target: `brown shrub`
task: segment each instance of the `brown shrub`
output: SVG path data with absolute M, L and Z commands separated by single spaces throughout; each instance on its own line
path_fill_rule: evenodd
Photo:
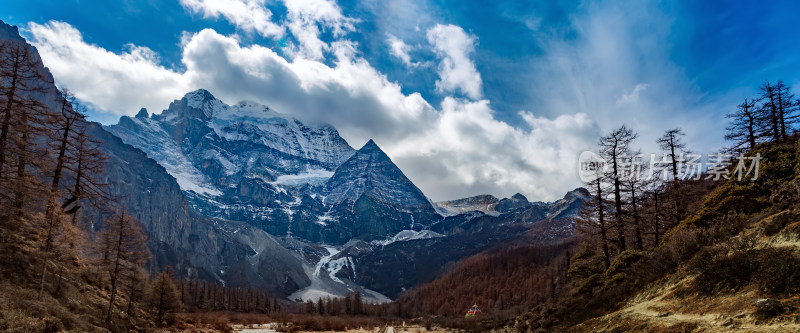
M 800 258 L 794 250 L 787 248 L 775 248 L 736 250 L 729 246 L 715 246 L 711 247 L 705 247 L 698 252 L 687 265 L 691 272 L 700 273 L 693 283 L 692 289 L 707 294 L 738 290 L 751 283 L 761 291 L 769 295 L 781 295 L 792 294 L 800 292 Z
M 772 218 L 764 227 L 763 233 L 767 236 L 771 236 L 776 234 L 782 230 L 788 225 L 796 221 L 800 218 L 800 214 L 794 211 L 784 211 L 772 217 Z
M 659 250 L 664 253 L 663 257 L 676 265 L 689 259 L 697 252 L 701 245 L 699 236 L 700 232 L 695 229 L 683 229 L 675 232 L 668 241 L 667 240 Z
M 686 333 L 694 332 L 697 327 L 697 323 L 691 322 L 680 322 L 668 327 L 668 328 L 663 331 L 663 332 Z
M 800 292 L 800 258 L 795 251 L 789 248 L 768 248 L 760 252 L 757 259 L 759 266 L 753 275 L 753 281 L 758 287 L 762 291 L 770 295 L 779 295 L 794 294 Z
M 707 247 L 702 249 L 693 259 L 689 265 L 690 269 L 701 272 L 691 285 L 693 289 L 702 293 L 708 294 L 738 290 L 749 282 L 753 273 L 758 268 L 758 251 L 754 250 L 748 251 L 737 251 L 729 253 L 717 247 Z
M 772 209 L 782 210 L 797 206 L 798 199 L 800 199 L 800 187 L 797 181 L 793 180 L 781 184 L 775 189 L 773 191 L 770 197 L 772 204 Z

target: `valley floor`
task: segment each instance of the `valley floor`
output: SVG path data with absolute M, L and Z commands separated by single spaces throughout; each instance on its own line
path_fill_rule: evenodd
M 278 332 L 273 327 L 274 324 L 264 324 L 260 325 L 251 325 L 247 326 L 243 325 L 232 325 L 233 329 L 237 332 L 248 333 L 274 333 Z M 426 330 L 426 328 L 418 326 L 409 326 L 403 327 L 387 326 L 385 332 L 386 333 L 417 333 L 434 332 L 443 333 L 454 332 L 450 330 L 435 329 L 431 331 Z M 372 329 L 361 328 L 342 331 L 316 331 L 319 333 L 333 333 L 337 332 L 339 333 L 343 332 L 348 333 L 372 333 L 379 332 L 384 328 L 376 327 Z

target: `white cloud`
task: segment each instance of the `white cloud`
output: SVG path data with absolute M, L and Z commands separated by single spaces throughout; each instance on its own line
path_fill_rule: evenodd
M 266 6 L 266 0 L 179 0 L 183 7 L 197 13 L 202 13 L 204 17 L 218 18 L 223 17 L 238 28 L 249 32 L 254 31 L 265 37 L 282 37 L 287 27 L 298 44 L 290 42 L 287 50 L 295 57 L 300 57 L 312 60 L 323 60 L 326 51 L 331 51 L 331 46 L 320 38 L 321 30 L 329 30 L 335 39 L 355 29 L 354 25 L 358 20 L 344 16 L 340 7 L 332 0 L 304 0 L 300 1 L 284 0 L 283 3 L 286 9 L 286 15 L 284 25 L 280 25 L 273 22 L 272 13 Z
M 407 66 L 411 67 L 415 67 L 419 64 L 412 61 L 409 52 L 412 47 L 399 38 L 391 34 L 387 33 L 387 39 L 386 41 L 389 46 L 391 55 L 399 59 Z
M 202 13 L 205 18 L 216 18 L 223 17 L 241 29 L 250 32 L 254 31 L 264 37 L 280 37 L 285 33 L 285 29 L 279 25 L 272 22 L 272 12 L 265 7 L 266 0 L 180 0 L 181 5 L 195 13 Z
M 566 191 L 578 185 L 574 164 L 578 151 L 587 148 L 596 139 L 597 127 L 583 114 L 561 116 L 553 119 L 537 117 L 528 112 L 521 114 L 528 128 L 517 128 L 496 119 L 488 101 L 468 101 L 446 96 L 440 111 L 435 109 L 417 93 L 403 94 L 400 85 L 390 81 L 365 60 L 356 56 L 353 43 L 346 41 L 333 42 L 330 48 L 337 61 L 333 67 L 318 61 L 303 58 L 285 59 L 271 49 L 256 45 L 243 45 L 235 38 L 221 35 L 209 28 L 183 38 L 182 73 L 159 66 L 155 55 L 147 49 L 131 46 L 132 51 L 116 54 L 86 43 L 78 31 L 66 23 L 52 22 L 43 25 L 29 24 L 33 42 L 56 78 L 83 99 L 112 112 L 131 115 L 143 105 L 156 112 L 189 90 L 202 87 L 228 103 L 246 99 L 261 102 L 277 110 L 303 118 L 326 121 L 337 127 L 348 142 L 357 148 L 372 137 L 419 187 L 435 201 L 485 193 L 506 196 L 520 191 L 533 199 L 548 200 L 559 198 Z
M 528 111 L 521 114 L 529 128 L 523 129 L 496 120 L 487 100 L 470 101 L 446 97 L 435 121 L 422 133 L 389 143 L 393 159 L 404 170 L 412 171 L 413 180 L 420 185 L 425 193 L 434 198 L 452 198 L 453 193 L 469 194 L 490 193 L 507 197 L 519 191 L 536 200 L 554 200 L 579 184 L 577 177 L 577 162 L 578 152 L 590 148 L 599 134 L 597 126 L 585 114 L 563 115 L 553 119 L 537 117 Z
M 438 24 L 427 31 L 427 39 L 441 60 L 438 70 L 440 80 L 436 81 L 436 87 L 440 92 L 449 93 L 459 90 L 466 95 L 473 99 L 479 99 L 482 95 L 482 82 L 481 77 L 469 56 L 474 50 L 476 37 L 468 34 L 460 27 L 453 25 L 446 25 Z
M 343 15 L 340 8 L 335 2 L 327 0 L 310 0 L 298 1 L 284 0 L 287 11 L 287 26 L 300 45 L 295 51 L 295 55 L 313 60 L 318 60 L 323 59 L 324 53 L 330 46 L 320 39 L 320 32 L 319 27 L 330 29 L 334 37 L 339 37 L 355 29 L 354 24 L 358 21 Z
M 46 64 L 51 70 L 59 82 L 71 90 L 80 100 L 87 101 L 104 110 L 112 110 L 117 114 L 130 114 L 142 107 L 148 107 L 151 111 L 163 108 L 167 102 L 192 88 L 183 75 L 174 72 L 158 65 L 158 56 L 149 48 L 128 45 L 128 51 L 118 54 L 113 53 L 84 41 L 80 32 L 67 23 L 51 21 L 42 25 L 31 23 L 28 27 L 35 40 L 35 44 Z

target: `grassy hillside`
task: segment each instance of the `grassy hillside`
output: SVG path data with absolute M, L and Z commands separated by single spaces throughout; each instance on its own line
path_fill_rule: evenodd
M 628 251 L 620 254 L 607 270 L 591 279 L 571 279 L 572 289 L 534 308 L 529 312 L 506 323 L 506 329 L 512 331 L 646 331 L 685 332 L 697 330 L 800 331 L 800 297 L 800 174 L 800 143 L 765 143 L 750 152 L 749 156 L 762 155 L 759 178 L 755 180 L 722 180 L 702 196 L 702 200 L 680 224 L 671 229 L 656 249 L 645 252 Z M 572 271 L 583 259 L 579 252 L 572 260 Z

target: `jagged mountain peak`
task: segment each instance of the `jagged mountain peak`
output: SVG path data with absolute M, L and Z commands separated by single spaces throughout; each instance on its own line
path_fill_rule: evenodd
M 531 204 L 524 195 L 517 193 L 509 198 L 505 198 L 498 201 L 494 208 L 494 210 L 501 213 L 505 213 L 510 212 L 515 210 L 529 207 Z
M 517 193 L 512 196 L 511 195 L 511 199 L 520 200 L 528 201 L 528 200 L 525 196 L 520 193 Z
M 169 105 L 168 109 L 163 111 L 159 118 L 164 120 L 173 122 L 179 119 L 198 119 L 202 121 L 208 121 L 212 119 L 213 115 L 226 106 L 223 102 L 215 97 L 208 91 L 204 89 L 199 89 L 186 94 L 179 100 L 175 100 Z
M 263 177 L 271 181 L 283 175 L 299 177 L 327 172 L 331 172 L 355 152 L 332 126 L 307 125 L 291 116 L 279 113 L 257 102 L 245 101 L 232 105 L 227 105 L 203 88 L 188 93 L 180 99 L 175 99 L 163 113 L 150 115 L 143 109 L 134 117 L 121 117 L 119 124 L 108 126 L 110 131 L 132 145 L 145 151 L 165 167 L 178 180 L 183 190 L 212 195 L 221 195 L 224 189 L 234 186 L 244 177 Z
M 203 89 L 197 89 L 186 94 L 182 99 L 188 101 L 190 106 L 198 108 L 204 103 L 216 100 L 218 99 L 207 90 Z
M 149 116 L 149 114 L 146 108 L 141 108 L 137 114 L 136 113 L 135 118 L 148 118 Z
M 573 198 L 577 199 L 586 200 L 590 197 L 591 197 L 591 194 L 586 188 L 580 187 L 566 193 L 563 199 L 568 200 Z
M 18 27 L 14 25 L 14 26 L 7 24 L 0 20 L 0 40 L 12 40 L 20 42 L 26 42 L 24 38 L 20 36 Z

